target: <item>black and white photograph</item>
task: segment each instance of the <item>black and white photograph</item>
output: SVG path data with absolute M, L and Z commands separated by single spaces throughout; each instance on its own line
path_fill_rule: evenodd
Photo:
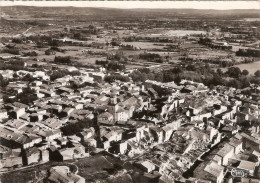
M 260 1 L 224 1 L 0 1 L 0 183 L 260 183 Z

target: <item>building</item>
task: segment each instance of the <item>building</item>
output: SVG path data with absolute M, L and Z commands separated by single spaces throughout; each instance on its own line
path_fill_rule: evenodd
M 137 167 L 148 173 L 149 173 L 156 169 L 156 166 L 150 161 L 146 160 L 144 161 L 140 161 L 135 163 Z
M 52 167 L 50 170 L 50 176 L 47 178 L 51 181 L 57 183 L 85 183 L 85 179 L 82 177 L 78 175 L 71 173 L 69 167 L 63 166 L 55 166 L 57 167 Z

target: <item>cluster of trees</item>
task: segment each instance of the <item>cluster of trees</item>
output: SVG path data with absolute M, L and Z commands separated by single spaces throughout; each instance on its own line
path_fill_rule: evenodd
M 116 54 L 107 54 L 107 60 L 118 61 L 126 61 L 127 59 L 124 55 L 123 51 L 119 50 L 121 51 L 117 51 Z
M 255 76 L 248 76 L 249 72 L 246 70 L 241 71 L 240 69 L 235 67 L 229 68 L 225 74 L 221 69 L 215 71 L 210 69 L 210 68 L 207 64 L 203 65 L 202 64 L 192 65 L 190 64 L 183 67 L 179 66 L 168 70 L 164 70 L 159 72 L 153 72 L 146 68 L 144 69 L 139 69 L 133 72 L 129 75 L 135 83 L 140 81 L 144 82 L 146 80 L 153 80 L 161 82 L 168 82 L 175 81 L 173 82 L 178 83 L 183 79 L 191 80 L 203 83 L 209 87 L 214 88 L 214 86 L 221 85 L 237 88 L 244 88 L 250 86 L 250 83 L 260 84 L 260 70 L 255 72 Z M 232 79 L 227 79 L 228 76 Z
M 18 48 L 5 48 L 1 50 L 0 53 L 7 53 L 15 55 L 20 55 L 20 52 Z
M 139 59 L 147 60 L 148 61 L 152 62 L 163 63 L 164 59 L 158 54 L 150 53 L 146 53 L 142 54 L 139 54 Z
M 208 58 L 204 59 L 200 58 L 194 58 L 186 56 L 182 56 L 184 57 L 179 57 L 179 60 L 193 62 L 193 63 L 196 62 L 200 62 L 209 63 L 213 64 L 218 65 L 221 67 L 229 67 L 234 65 L 236 63 L 232 61 L 228 61 L 217 58 Z
M 229 50 L 232 49 L 232 46 L 226 45 L 220 45 L 215 43 L 210 39 L 206 37 L 207 38 L 200 38 L 200 40 L 198 42 L 199 44 L 206 45 L 212 48 L 217 49 Z
M 124 45 L 121 45 L 121 48 L 125 50 L 135 50 L 136 49 L 133 45 L 129 45 L 128 44 Z
M 50 75 L 50 79 L 53 81 L 56 79 L 61 78 L 68 75 L 75 76 L 77 76 L 81 74 L 79 71 L 73 71 L 71 72 L 67 70 L 55 70 L 57 71 L 53 71 Z
M 113 75 L 105 76 L 104 81 L 106 82 L 110 82 L 110 83 L 116 80 L 119 80 L 125 82 L 129 82 L 130 80 L 128 76 L 117 75 L 115 74 Z
M 55 56 L 54 61 L 56 63 L 67 64 L 71 64 L 71 61 L 70 56 L 63 56 L 65 57 L 59 56 Z
M 236 67 L 230 67 L 232 68 L 228 68 L 227 72 L 224 74 L 226 74 L 230 77 L 235 78 L 239 78 L 241 76 L 246 76 L 250 73 L 245 69 L 241 71 L 240 68 Z M 257 70 L 254 74 L 255 77 L 259 78 L 260 76 L 260 70 Z
M 249 56 L 254 57 L 260 57 L 260 50 L 248 49 L 239 49 L 236 53 L 237 56 L 242 56 L 251 57 Z
M 33 103 L 34 101 L 38 99 L 36 95 L 35 94 L 35 90 L 31 89 L 28 85 L 28 87 L 23 89 L 23 92 L 18 94 L 16 98 L 16 100 L 24 104 L 29 105 Z
M 121 42 L 120 40 L 114 38 L 112 39 L 110 44 L 113 46 L 120 46 Z
M 46 35 L 38 36 L 31 35 L 33 36 L 29 36 L 27 39 L 32 41 L 35 42 L 38 48 L 44 48 L 48 46 L 55 46 L 57 47 L 62 45 L 63 44 L 62 41 L 56 39 L 60 38 L 60 35 L 54 35 L 50 36 Z
M 25 63 L 23 61 L 19 60 L 14 60 L 12 61 L 11 61 L 7 63 L 1 63 L 0 66 L 0 70 L 12 70 L 17 71 L 26 69 L 24 67 Z
M 80 39 L 78 40 L 82 39 L 82 36 L 80 32 L 77 32 L 73 34 L 73 38 L 76 39 Z
M 89 27 L 80 30 L 80 32 L 86 34 L 90 34 L 97 35 L 99 31 L 99 28 L 98 30 L 95 26 L 91 25 L 87 26 Z M 74 31 L 75 33 L 75 30 L 71 30 Z
M 13 38 L 12 41 L 12 43 L 15 43 L 20 44 L 24 41 L 20 38 Z
M 45 55 L 53 55 L 57 52 L 60 52 L 65 53 L 65 50 L 63 49 L 61 49 L 56 46 L 51 46 L 49 50 L 48 48 L 45 52 Z
M 110 61 L 110 62 L 106 60 L 107 61 L 100 60 L 96 60 L 95 64 L 98 65 L 100 65 L 104 67 L 109 71 L 121 71 L 125 70 L 125 65 L 121 63 L 113 61 Z
M 62 130 L 63 135 L 67 136 L 72 135 L 74 135 L 80 132 L 85 128 L 89 128 L 94 126 L 95 124 L 93 120 L 88 119 L 84 119 L 82 120 L 81 120 L 75 123 L 71 123 L 65 126 L 61 127 L 61 132 Z
M 114 61 L 110 62 L 106 65 L 108 66 L 105 68 L 109 71 L 121 71 L 125 70 L 125 65 L 118 62 L 112 62 Z
M 36 79 L 34 78 L 33 77 L 33 76 L 28 73 L 29 74 L 27 74 L 21 79 L 24 81 L 32 82 Z M 14 73 L 17 74 L 15 76 L 18 74 Z
M 38 54 L 34 51 L 29 52 L 23 53 L 24 56 L 32 56 L 30 57 L 38 56 Z
M 102 60 L 96 60 L 95 64 L 98 65 L 102 65 L 104 68 L 108 63 L 107 59 L 106 61 Z
M 150 61 L 161 58 L 162 57 L 158 54 L 150 53 L 145 53 L 143 54 L 139 54 L 139 58 L 141 59 Z
M 31 105 L 34 101 L 38 99 L 36 95 L 35 94 L 35 90 L 31 89 L 28 85 L 27 87 L 23 89 L 23 92 L 18 94 L 15 98 L 10 98 L 6 95 L 3 96 L 3 101 L 6 103 L 12 103 L 16 101 L 20 102 L 27 105 Z
M 240 61 L 236 61 L 231 57 L 227 57 L 231 59 L 229 61 L 224 58 L 194 58 L 186 56 L 182 56 L 184 57 L 179 57 L 179 60 L 193 62 L 200 62 L 209 63 L 213 64 L 218 65 L 221 67 L 229 67 L 233 66 L 237 64 L 248 63 L 252 63 L 256 60 L 253 58 L 246 58 Z

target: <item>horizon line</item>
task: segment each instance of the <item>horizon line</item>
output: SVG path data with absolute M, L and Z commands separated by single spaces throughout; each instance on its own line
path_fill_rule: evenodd
M 33 7 L 61 7 L 90 8 L 96 8 L 119 9 L 127 9 L 131 10 L 136 9 L 164 9 L 162 10 L 171 9 L 185 9 L 190 10 L 188 9 L 197 10 L 255 10 L 260 9 L 260 5 L 259 1 L 0 1 L 0 7 L 22 6 Z

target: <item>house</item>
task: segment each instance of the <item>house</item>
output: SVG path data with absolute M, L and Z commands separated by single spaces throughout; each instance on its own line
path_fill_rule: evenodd
M 66 148 L 65 148 L 58 150 L 60 154 L 61 158 L 62 161 L 67 160 L 78 158 L 84 157 L 86 155 L 85 152 L 85 147 L 80 144 L 73 144 L 74 147 Z
M 98 115 L 97 120 L 99 125 L 114 125 L 115 123 L 113 119 L 114 119 L 112 114 L 108 112 L 103 112 L 105 113 L 100 113 L 102 114 Z
M 30 115 L 30 122 L 34 122 L 43 120 L 43 114 L 33 113 L 31 114 Z
M 246 177 L 242 177 L 241 179 L 241 183 L 259 183 L 259 179 L 257 179 Z
M 40 149 L 41 153 L 40 156 L 41 154 L 41 162 L 48 162 L 49 160 L 49 151 L 45 149 Z
M 227 136 L 229 137 L 237 133 L 238 132 L 238 128 L 234 126 L 228 125 L 226 125 L 226 126 L 222 128 L 222 132 Z
M 62 121 L 61 123 L 58 119 L 52 118 L 48 118 L 44 121 L 41 121 L 41 123 L 45 125 L 51 129 L 54 130 L 55 129 L 59 129 L 62 125 Z
M 40 130 L 42 131 L 38 132 L 39 137 L 40 136 L 45 140 L 50 142 L 54 140 L 55 139 L 59 139 L 57 138 L 61 137 L 61 131 L 59 130 Z
M 83 141 L 87 141 L 87 140 L 95 135 L 95 129 L 92 127 L 88 129 L 85 129 L 77 135 L 80 137 L 81 137 L 82 142 Z
M 254 151 L 254 150 L 259 152 L 260 150 L 260 140 L 251 136 L 248 135 L 244 133 L 241 134 L 243 143 L 243 149 L 248 149 L 246 150 Z
M 61 113 L 62 118 L 63 117 L 70 116 L 75 109 L 74 108 L 70 108 L 69 107 L 65 108 Z
M 23 162 L 21 154 L 21 150 L 20 148 L 16 149 L 10 149 L 3 146 L 0 146 L 0 169 L 3 168 L 18 167 L 23 165 Z
M 30 84 L 32 84 L 32 86 L 41 86 L 42 84 L 42 82 L 40 81 L 34 81 Z
M 38 148 L 34 147 L 26 149 L 23 159 L 24 165 L 29 165 L 34 163 L 38 163 L 41 159 L 41 152 Z
M 61 158 L 61 162 L 62 161 L 74 159 L 74 148 L 65 148 L 58 150 L 60 154 Z
M 148 173 L 149 173 L 156 169 L 156 167 L 151 161 L 147 160 L 143 161 L 143 160 L 135 163 L 135 165 L 139 168 Z
M 69 167 L 65 166 L 55 166 L 50 169 L 50 176 L 47 178 L 51 181 L 57 183 L 85 183 L 85 179 L 82 177 L 73 173 L 71 173 Z
M 56 95 L 54 91 L 49 91 L 44 89 L 40 89 L 39 92 L 40 93 L 44 94 L 46 98 L 47 97 L 54 97 Z
M 173 133 L 174 129 L 169 125 L 165 125 L 167 126 L 162 127 L 163 133 L 163 139 L 164 141 L 168 141 L 171 137 Z
M 15 108 L 12 112 L 11 116 L 16 119 L 18 119 L 23 115 L 25 114 L 25 108 Z
M 0 112 L 0 120 L 2 120 L 8 118 L 7 111 L 3 109 L 1 109 Z
M 215 155 L 212 160 L 212 161 L 217 163 L 218 165 L 222 165 L 222 157 L 218 155 Z
M 17 129 L 18 130 L 22 129 L 24 127 L 29 124 L 29 123 L 22 120 L 10 120 L 6 122 L 5 125 L 10 127 L 13 128 Z
M 126 154 L 127 150 L 127 145 L 128 147 L 127 141 L 123 141 L 125 142 L 121 142 L 119 145 L 119 150 L 120 154 Z
M 129 118 L 128 111 L 121 108 L 120 109 L 116 111 L 115 116 L 115 121 L 127 121 Z
M 94 147 L 96 148 L 97 146 L 97 140 L 94 139 L 94 138 L 90 138 L 88 139 L 84 142 L 88 143 L 89 146 Z
M 19 144 L 19 146 L 23 148 L 24 149 L 28 149 L 26 148 L 32 147 L 36 144 L 40 143 L 42 140 L 43 139 L 39 136 L 34 134 L 23 134 L 22 136 L 15 140 L 15 142 Z
M 227 165 L 228 163 L 229 158 L 231 158 L 234 154 L 234 149 L 236 149 L 232 146 L 226 143 L 223 148 L 220 149 L 217 153 L 218 156 L 222 157 L 222 164 L 220 165 Z
M 129 155 L 127 156 L 132 157 L 136 155 L 137 154 L 139 154 L 143 152 L 142 148 L 141 150 L 138 144 L 132 139 L 130 140 L 129 138 L 128 143 L 128 147 L 127 147 L 128 149 L 126 153 L 126 155 Z
M 229 144 L 234 147 L 234 153 L 237 154 L 243 150 L 242 144 L 243 146 L 242 140 L 238 140 L 237 138 L 233 137 L 231 138 L 230 139 Z
M 151 134 L 153 135 L 154 139 L 155 142 L 162 143 L 164 140 L 164 132 L 161 128 L 157 127 L 151 127 L 150 130 Z
M 222 182 L 224 178 L 224 167 L 217 164 L 218 163 L 212 162 L 206 166 L 204 170 L 207 173 L 205 174 L 210 174 L 210 178 L 212 181 L 213 182 L 218 183 L 222 183 Z M 204 176 L 207 177 L 207 175 Z
M 254 176 L 254 173 L 257 166 L 257 163 L 243 160 L 242 159 L 238 167 L 237 168 L 245 171 L 249 173 L 250 176 Z
M 61 138 L 56 139 L 57 143 L 62 146 L 63 146 L 67 145 L 68 141 L 68 139 L 64 137 L 59 137 Z
M 136 141 L 138 142 L 146 136 L 144 134 L 146 130 L 147 133 L 149 131 L 149 127 L 148 129 L 145 125 L 140 125 L 140 126 L 136 128 Z
M 4 127 L 0 127 L 0 137 L 1 145 L 3 145 L 12 148 L 21 148 L 26 149 L 30 147 L 32 147 L 36 144 L 41 142 L 42 140 L 43 139 L 39 136 L 34 134 L 24 134 L 20 131 L 16 129 Z

